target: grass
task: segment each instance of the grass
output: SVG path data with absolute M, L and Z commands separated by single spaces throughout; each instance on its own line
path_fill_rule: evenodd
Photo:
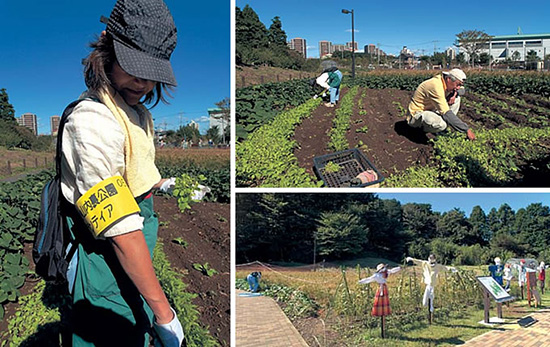
M 0 158 L 3 158 L 0 162 L 0 178 L 5 178 L 24 173 L 33 172 L 40 169 L 47 168 L 52 168 L 54 165 L 54 160 L 55 152 L 35 152 L 35 151 L 19 149 L 9 150 L 4 147 L 0 147 Z M 9 169 L 8 166 L 8 161 L 9 163 Z

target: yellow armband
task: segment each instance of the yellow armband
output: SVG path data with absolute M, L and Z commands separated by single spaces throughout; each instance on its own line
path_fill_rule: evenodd
M 81 215 L 96 238 L 97 237 L 122 218 L 141 211 L 124 179 L 120 176 L 113 176 L 95 185 L 77 200 L 76 205 Z

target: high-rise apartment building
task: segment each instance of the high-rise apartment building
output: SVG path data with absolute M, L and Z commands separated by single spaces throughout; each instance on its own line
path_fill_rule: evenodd
M 319 41 L 319 57 L 321 58 L 327 55 L 332 53 L 332 43 L 329 41 Z
M 291 39 L 288 43 L 289 48 L 294 50 L 301 54 L 304 58 L 307 58 L 307 51 L 306 40 L 302 38 L 293 38 L 295 39 Z
M 332 53 L 337 52 L 342 52 L 346 50 L 346 46 L 342 44 L 333 44 L 332 47 Z
M 57 136 L 58 131 L 59 127 L 60 120 L 60 116 L 56 115 L 50 117 L 51 132 L 52 136 Z
M 365 53 L 372 55 L 374 55 L 378 53 L 377 51 L 377 47 L 373 44 L 369 44 L 369 45 L 364 46 Z
M 347 42 L 346 45 L 346 50 L 351 51 L 352 51 L 352 47 L 353 47 L 353 51 L 358 51 L 358 45 L 356 41 L 355 42 L 354 41 L 352 46 L 352 43 L 353 42 Z
M 30 129 L 34 135 L 37 135 L 37 118 L 35 114 L 31 113 L 24 113 L 18 118 L 17 119 L 19 125 L 26 127 Z

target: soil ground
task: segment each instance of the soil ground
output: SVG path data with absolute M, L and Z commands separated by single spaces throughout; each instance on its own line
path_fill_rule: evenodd
M 350 148 L 359 148 L 384 177 L 395 174 L 412 166 L 428 165 L 434 156 L 432 139 L 439 135 L 426 134 L 422 131 L 408 126 L 406 120 L 407 108 L 413 92 L 394 89 L 372 89 L 360 88 L 354 101 L 354 109 L 350 121 L 350 129 L 347 133 L 347 138 Z M 524 95 L 518 101 L 511 101 L 502 95 L 492 93 L 483 97 L 472 92 L 464 97 L 458 115 L 465 122 L 470 125 L 474 132 L 478 129 L 499 129 L 512 126 L 523 126 L 538 128 L 547 126 L 550 119 L 550 102 L 533 95 Z M 322 103 L 313 113 L 311 117 L 305 120 L 296 128 L 294 138 L 298 142 L 294 153 L 298 160 L 298 164 L 310 174 L 315 176 L 313 158 L 333 152 L 326 147 L 329 141 L 328 131 L 331 129 L 337 107 L 329 108 Z M 526 172 L 522 172 L 519 180 L 530 174 L 529 169 L 534 163 L 526 163 Z M 541 187 L 539 180 L 534 176 L 530 183 Z M 340 100 L 349 90 L 344 87 L 341 92 Z M 505 103 L 507 106 L 487 102 L 487 100 Z M 481 103 L 483 107 L 478 107 L 476 103 Z M 357 105 L 364 105 L 362 109 Z M 547 182 L 541 186 L 547 186 Z
M 211 334 L 223 347 L 230 344 L 230 205 L 208 202 L 201 202 L 192 205 L 192 209 L 181 213 L 174 198 L 158 197 L 154 196 L 155 210 L 159 216 L 160 225 L 159 230 L 159 238 L 164 244 L 164 251 L 172 267 L 184 274 L 184 281 L 187 285 L 187 291 L 198 295 L 193 301 L 200 314 L 200 321 L 203 326 L 208 326 Z M 6 317 L 0 321 L 0 332 L 6 331 L 8 319 L 17 311 L 18 304 L 7 304 L 6 309 Z M 197 263 L 203 264 L 207 263 L 219 273 L 209 277 L 194 269 L 192 264 Z M 29 278 L 20 290 L 22 295 L 28 294 L 34 286 L 35 280 Z M 25 255 L 31 260 L 32 244 L 25 244 Z M 187 242 L 187 248 L 171 241 L 180 237 Z

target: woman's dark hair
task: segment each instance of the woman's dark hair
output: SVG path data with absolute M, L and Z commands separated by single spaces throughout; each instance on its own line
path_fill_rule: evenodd
M 112 70 L 113 64 L 117 61 L 116 58 L 112 36 L 108 34 L 103 34 L 94 42 L 90 43 L 90 46 L 93 50 L 83 62 L 85 83 L 89 90 L 93 92 L 100 90 L 104 86 L 111 85 L 110 76 Z M 161 101 L 166 104 L 169 104 L 164 95 L 171 97 L 170 92 L 173 88 L 165 83 L 157 82 L 153 90 L 146 95 L 143 103 L 148 104 L 153 103 L 152 108 L 156 106 Z

